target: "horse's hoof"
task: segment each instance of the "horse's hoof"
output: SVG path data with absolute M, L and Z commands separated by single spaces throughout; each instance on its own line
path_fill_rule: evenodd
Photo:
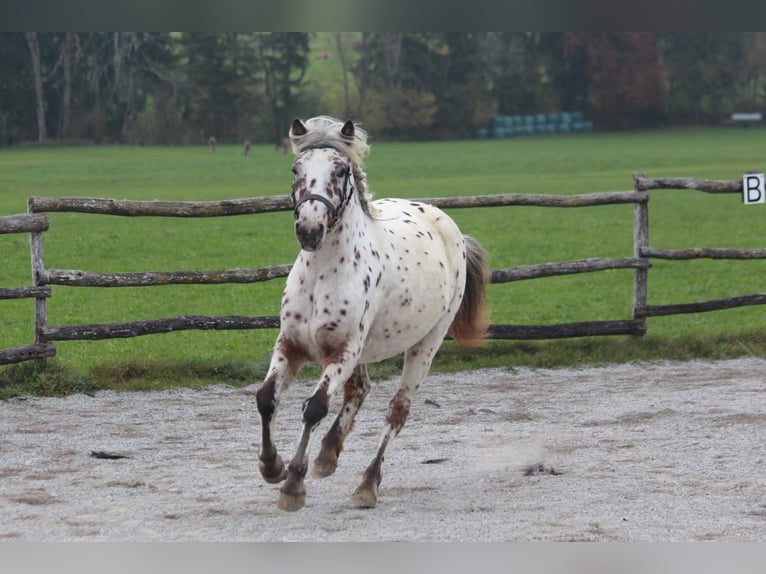
M 377 489 L 368 484 L 362 483 L 355 491 L 352 496 L 352 498 L 360 507 L 367 508 L 375 508 L 377 501 Z
M 278 503 L 279 509 L 289 512 L 293 512 L 299 510 L 305 506 L 306 497 L 306 493 L 292 494 L 287 494 L 281 491 Z
M 260 472 L 265 481 L 273 484 L 281 482 L 286 478 L 287 472 L 284 463 L 279 455 L 276 455 L 275 460 L 269 463 L 265 463 L 264 461 L 260 461 L 259 466 Z
M 337 457 L 332 453 L 325 454 L 323 450 L 319 454 L 314 461 L 312 469 L 312 476 L 319 479 L 328 477 L 334 473 L 337 467 Z

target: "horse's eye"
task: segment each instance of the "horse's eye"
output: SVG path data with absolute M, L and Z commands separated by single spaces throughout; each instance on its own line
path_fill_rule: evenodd
M 291 169 L 292 173 L 295 175 L 297 175 L 298 171 L 297 173 L 297 169 L 294 165 Z
M 336 176 L 340 178 L 345 178 L 349 171 L 348 167 L 343 166 L 336 168 Z

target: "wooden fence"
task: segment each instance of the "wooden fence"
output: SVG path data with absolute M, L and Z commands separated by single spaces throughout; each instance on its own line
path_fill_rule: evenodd
M 215 217 L 292 210 L 288 195 L 212 202 L 136 201 L 73 197 L 33 197 L 28 200 L 28 214 L 0 217 L 0 233 L 30 233 L 32 287 L 0 288 L 0 299 L 35 298 L 35 344 L 0 351 L 0 365 L 56 355 L 54 341 L 123 338 L 183 330 L 279 328 L 279 318 L 275 316 L 223 316 L 189 315 L 121 323 L 70 325 L 48 325 L 45 299 L 51 296 L 51 285 L 90 287 L 135 287 L 178 284 L 254 283 L 287 276 L 292 265 L 278 265 L 255 269 L 196 271 L 98 273 L 81 270 L 47 269 L 44 264 L 42 238 L 49 225 L 48 212 L 72 212 L 124 216 Z M 622 320 L 608 320 L 546 325 L 494 324 L 489 335 L 496 339 L 545 339 L 610 335 L 642 336 L 646 331 L 646 317 L 700 312 L 766 303 L 766 293 L 736 296 L 731 298 L 656 306 L 648 305 L 648 275 L 652 259 L 680 260 L 702 258 L 725 259 L 766 259 L 766 249 L 733 249 L 697 248 L 667 250 L 650 247 L 648 209 L 650 189 L 682 189 L 716 193 L 742 193 L 742 182 L 676 178 L 648 178 L 635 173 L 633 191 L 593 193 L 576 195 L 503 194 L 468 197 L 414 199 L 445 208 L 464 208 L 526 206 L 573 208 L 619 204 L 634 204 L 634 248 L 632 258 L 599 258 L 521 266 L 491 271 L 491 283 L 503 283 L 545 277 L 621 269 L 634 269 L 632 317 Z

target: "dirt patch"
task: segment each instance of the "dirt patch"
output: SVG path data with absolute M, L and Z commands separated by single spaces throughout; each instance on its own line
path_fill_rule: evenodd
M 378 507 L 372 510 L 356 508 L 350 497 L 375 450 L 388 403 L 399 385 L 396 380 L 375 383 L 348 439 L 336 474 L 324 480 L 307 478 L 308 502 L 301 512 L 285 513 L 276 509 L 278 486 L 266 484 L 257 472 L 259 425 L 253 386 L 242 390 L 223 386 L 153 393 L 102 393 L 61 398 L 0 402 L 0 540 L 218 541 L 473 541 L 598 540 L 653 541 L 700 540 L 765 541 L 766 533 L 766 359 L 747 359 L 719 362 L 652 363 L 566 370 L 485 370 L 429 377 L 415 398 L 410 418 L 384 464 Z M 298 381 L 284 396 L 277 421 L 276 442 L 286 460 L 293 454 L 298 436 L 301 403 L 311 392 L 312 384 Z M 329 416 L 318 432 L 329 428 Z

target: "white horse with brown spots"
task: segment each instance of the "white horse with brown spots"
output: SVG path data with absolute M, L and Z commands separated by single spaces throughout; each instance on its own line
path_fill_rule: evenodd
M 352 498 L 363 507 L 375 507 L 384 456 L 407 419 L 412 396 L 426 376 L 436 353 L 448 332 L 461 344 L 473 346 L 483 343 L 488 324 L 484 303 L 488 273 L 484 251 L 474 239 L 463 235 L 451 218 L 432 205 L 400 199 L 383 199 L 372 203 L 361 161 L 368 151 L 367 134 L 355 124 L 323 116 L 293 123 L 289 134 L 295 156 L 292 196 L 294 202 L 295 230 L 301 251 L 287 279 L 281 304 L 281 327 L 266 378 L 256 394 L 262 425 L 262 440 L 259 453 L 261 475 L 272 484 L 287 479 L 280 490 L 279 507 L 290 512 L 305 506 L 305 484 L 311 435 L 328 412 L 329 401 L 342 387 L 344 400 L 339 414 L 324 438 L 313 468 L 314 477 L 326 477 L 334 472 L 345 438 L 370 387 L 365 365 L 405 353 L 401 385 L 391 401 L 381 443 Z M 286 469 L 272 441 L 272 431 L 281 393 L 289 386 L 304 363 L 320 363 L 323 370 L 317 386 L 303 408 L 303 429 L 297 450 Z

